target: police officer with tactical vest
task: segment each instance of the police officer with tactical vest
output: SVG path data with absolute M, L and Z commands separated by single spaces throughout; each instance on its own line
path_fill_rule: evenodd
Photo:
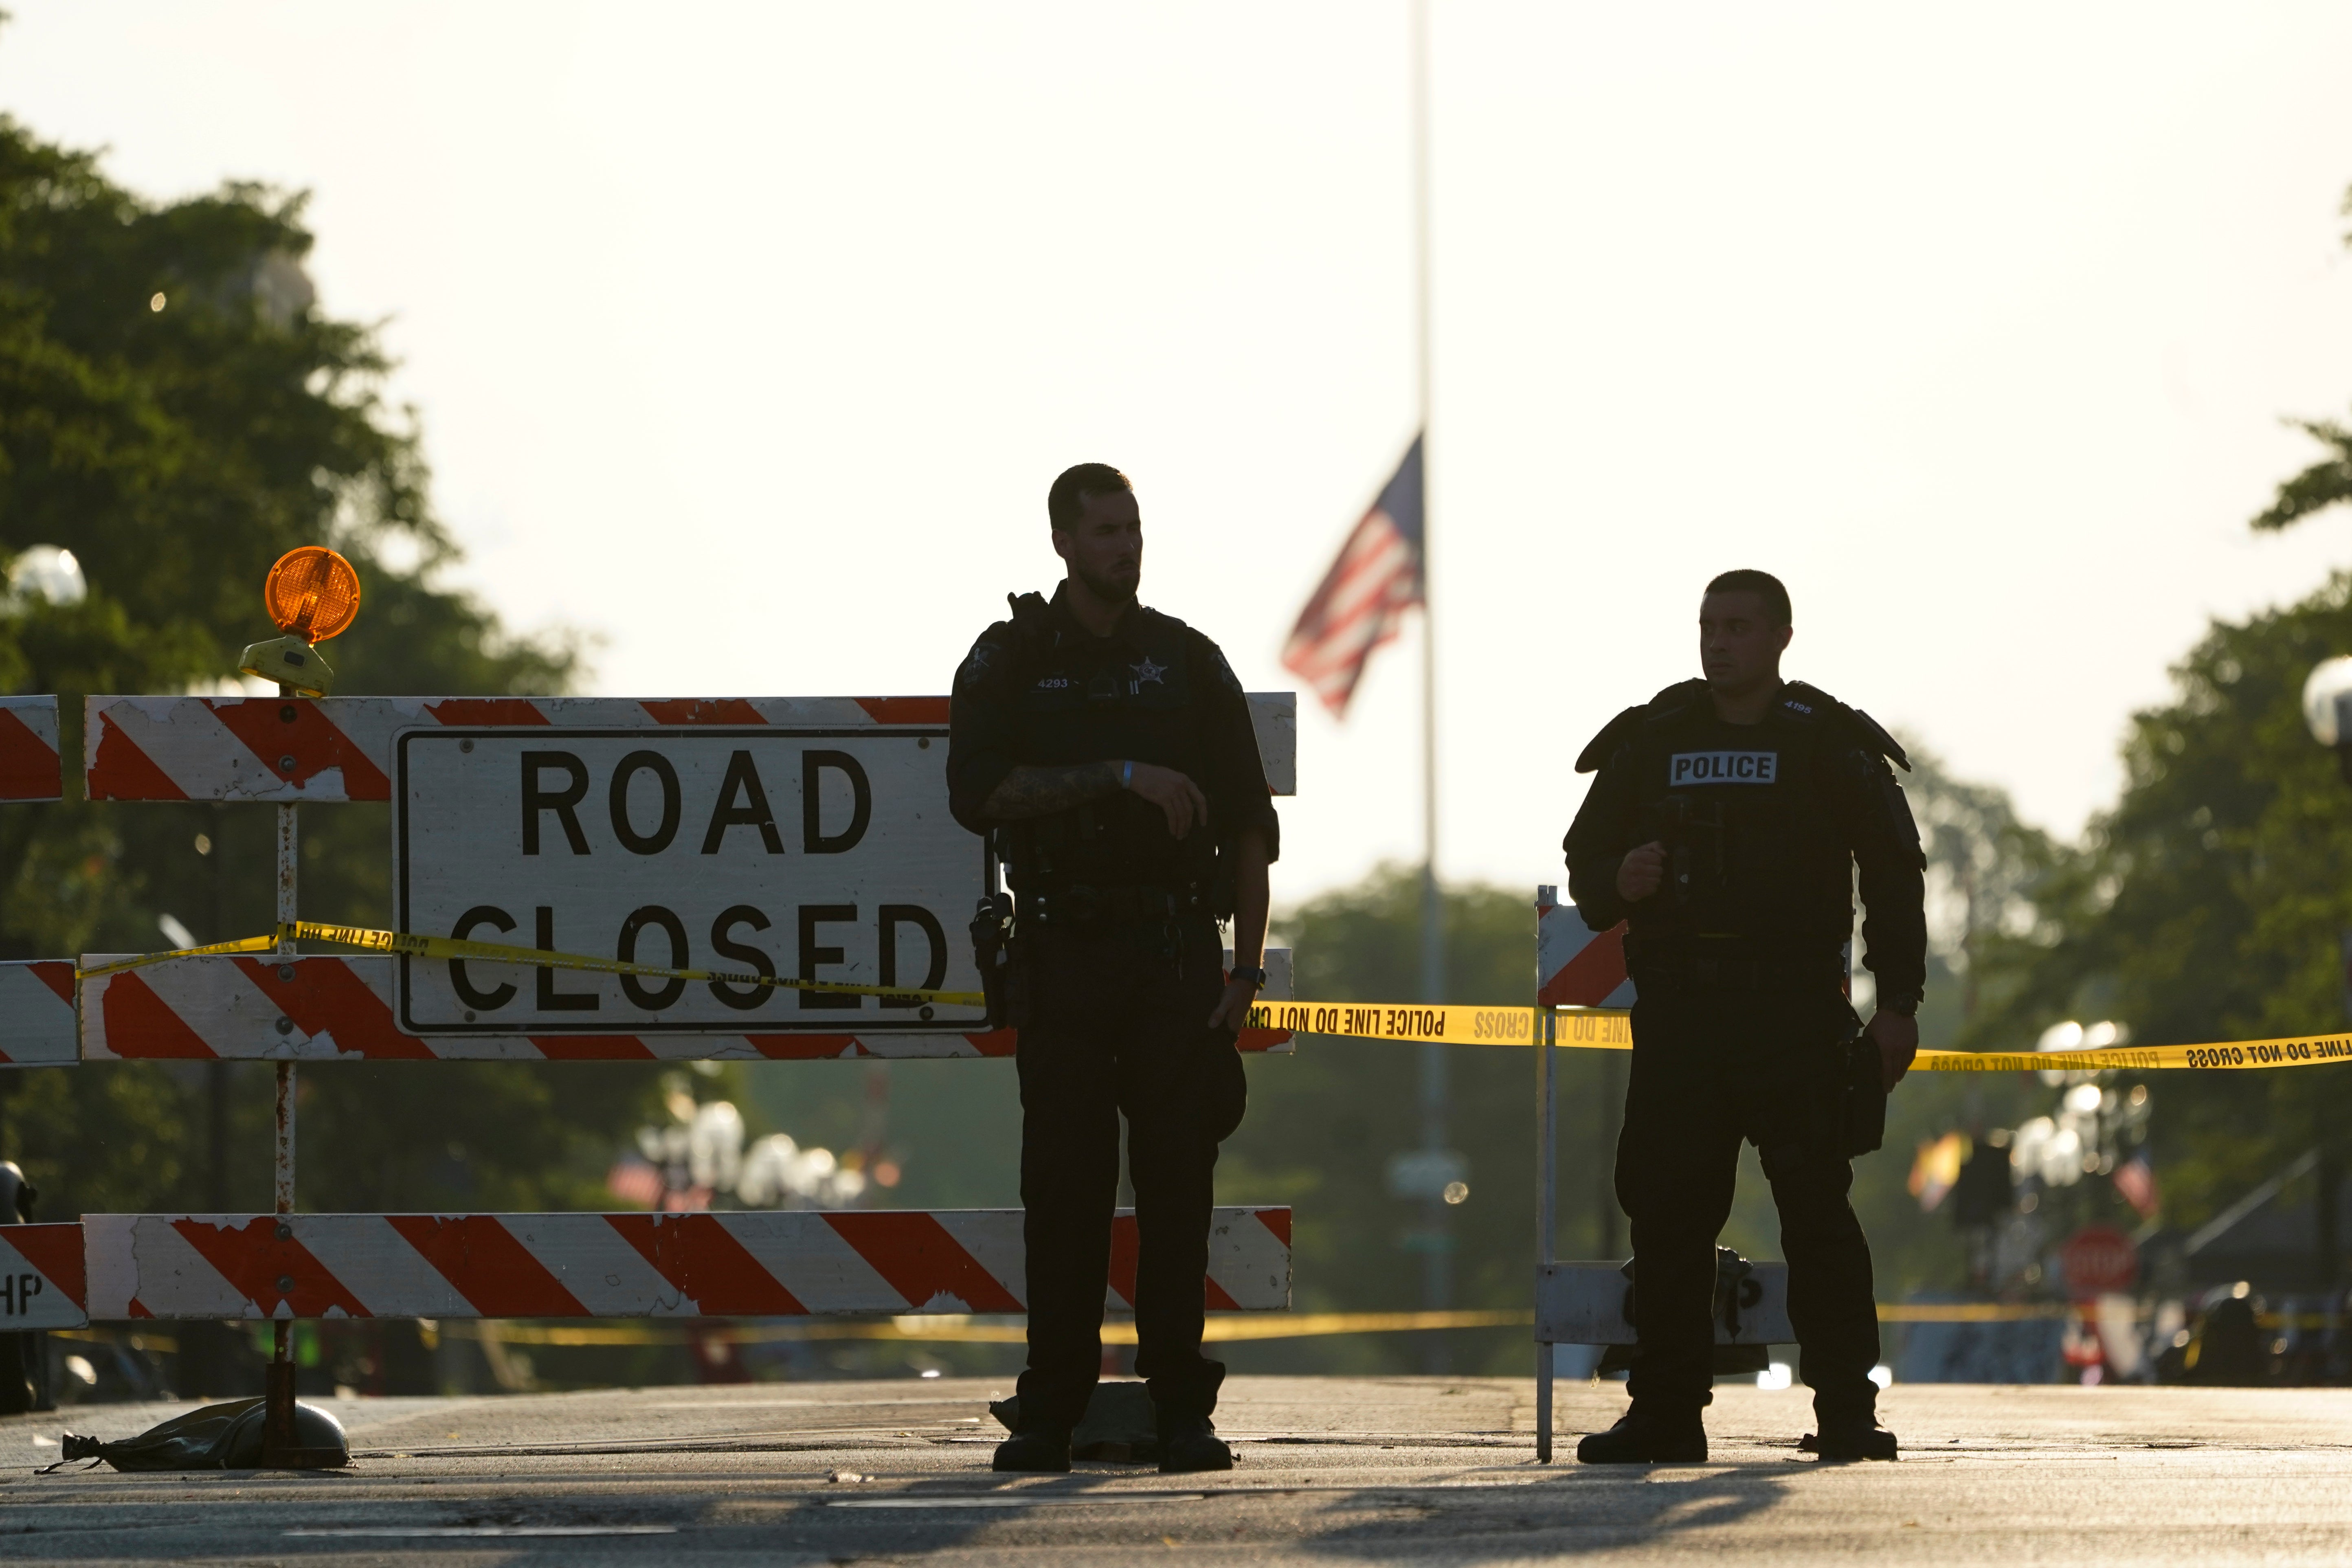
M 994 1015 L 1017 1026 L 1029 1342 L 1016 1428 L 993 1457 L 996 1470 L 1067 1470 L 1071 1436 L 1097 1379 L 1123 1113 L 1139 1234 L 1136 1367 L 1150 1386 L 1162 1471 L 1229 1469 L 1233 1457 L 1210 1420 L 1225 1369 L 1201 1353 L 1213 1168 L 1220 1142 L 1240 1124 L 1246 1093 L 1235 1037 L 1259 989 L 1277 825 L 1242 687 L 1214 643 L 1180 621 L 1138 604 L 1143 531 L 1129 480 L 1108 465 L 1083 464 L 1060 474 L 1047 494 L 1053 545 L 1067 574 L 1051 599 L 1024 595 L 975 644 L 954 680 L 948 767 L 951 809 L 960 823 L 990 837 L 1013 896 L 985 902 L 973 931 Z M 1224 974 L 1218 921 L 1231 919 L 1234 969 Z
M 1813 1389 L 1817 1430 L 1800 1445 L 1827 1459 L 1895 1459 L 1896 1438 L 1876 1425 L 1872 1372 L 1879 1353 L 1870 1251 L 1849 1200 L 1852 1156 L 1878 1147 L 1887 1093 L 1913 1061 L 1925 972 L 1924 861 L 1916 826 L 1887 762 L 1910 766 L 1900 747 L 1865 714 L 1779 672 L 1792 618 L 1785 586 L 1763 571 L 1733 571 L 1708 583 L 1700 611 L 1702 679 L 1671 687 L 1610 722 L 1577 762 L 1579 772 L 1600 771 L 1564 842 L 1571 894 L 1586 924 L 1599 931 L 1627 920 L 1626 958 L 1636 989 L 1632 1068 L 1615 1171 L 1616 1194 L 1632 1224 L 1635 1333 L 1628 1415 L 1579 1445 L 1584 1462 L 1697 1462 L 1707 1457 L 1701 1411 L 1710 1402 L 1717 1237 L 1732 1205 L 1741 1140 L 1756 1144 L 1780 1214 L 1801 1377 Z M 1865 1030 L 1843 992 L 1855 866 L 1866 912 L 1863 936 L 1878 1000 Z

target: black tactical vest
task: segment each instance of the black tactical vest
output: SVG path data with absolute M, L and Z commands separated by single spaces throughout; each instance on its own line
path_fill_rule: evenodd
M 1019 637 L 1012 682 L 1018 694 L 1016 755 L 1024 765 L 1052 766 L 1106 760 L 1129 760 L 1173 768 L 1199 781 L 1208 775 L 1202 710 L 1217 674 L 1202 667 L 1201 642 L 1181 622 L 1139 605 L 1130 608 L 1108 638 L 1097 638 L 1034 594 L 1014 600 L 1013 624 Z M 1182 845 L 1171 837 L 1161 810 L 1138 795 L 1121 793 L 998 830 L 1016 892 L 1033 887 L 1155 888 L 1208 897 L 1217 858 L 1212 831 L 1199 826 Z
M 1824 772 L 1853 748 L 1831 722 L 1787 702 L 1775 703 L 1760 724 L 1725 723 L 1700 690 L 1689 701 L 1657 703 L 1627 740 L 1638 812 L 1637 842 L 1662 841 L 1667 847 L 1667 884 L 1660 896 L 1636 908 L 1634 928 L 1644 942 L 1736 938 L 1759 949 L 1832 950 L 1850 938 L 1853 855 Z

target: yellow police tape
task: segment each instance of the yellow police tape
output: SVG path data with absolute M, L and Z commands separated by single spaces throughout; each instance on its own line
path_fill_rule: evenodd
M 754 973 L 666 967 L 496 943 L 306 921 L 278 922 L 274 934 L 133 957 L 77 969 L 77 980 L 86 980 L 178 959 L 275 952 L 286 941 L 306 941 L 434 960 L 477 960 L 551 968 L 884 998 L 903 1002 L 962 1006 L 984 1005 L 982 994 L 877 986 L 794 979 Z
M 1250 1011 L 1249 1026 L 1309 1034 L 1406 1042 L 1525 1047 L 1536 1044 L 1547 1012 L 1553 1019 L 1553 1044 L 1566 1048 L 1631 1049 L 1630 1012 L 1617 1009 L 1545 1008 L 1437 1005 L 1281 1002 L 1261 1004 Z M 2239 1069 L 2324 1065 L 2352 1060 L 2352 1032 L 2263 1040 L 2023 1053 L 1921 1051 L 1912 1070 L 1969 1072 L 2208 1069 Z
M 455 1338 L 495 1338 L 506 1343 L 574 1346 L 683 1343 L 699 1335 L 737 1344 L 818 1340 L 868 1340 L 1017 1344 L 1026 1342 L 1027 1327 L 1020 1318 L 983 1322 L 958 1315 L 907 1315 L 881 1321 L 729 1324 L 698 1331 L 664 1325 L 630 1323 L 530 1324 L 441 1320 L 436 1332 Z M 1335 1334 L 1527 1326 L 1534 1321 L 1532 1310 L 1505 1309 L 1393 1312 L 1257 1313 L 1212 1316 L 1203 1324 L 1204 1342 L 1313 1337 Z M 1136 1344 L 1138 1332 L 1130 1319 L 1104 1321 L 1100 1336 L 1106 1344 Z
M 821 982 L 741 972 L 659 966 L 503 944 L 307 921 L 279 922 L 274 934 L 122 959 L 76 970 L 79 981 L 179 959 L 275 952 L 286 941 L 307 941 L 434 960 L 476 960 L 543 967 L 882 998 L 910 1004 L 981 1007 L 986 1000 L 979 994 Z M 1536 1045 L 1548 1015 L 1556 1047 L 1591 1049 L 1631 1049 L 1630 1012 L 1622 1009 L 1269 1001 L 1249 1010 L 1248 1027 L 1402 1042 L 1525 1047 Z M 2352 1061 L 2352 1033 L 2257 1040 L 2026 1053 L 1921 1051 L 1911 1070 L 1978 1072 L 2268 1068 Z
M 1371 1038 L 1409 1042 L 1526 1047 L 1536 1043 L 1538 1020 L 1547 1010 L 1528 1007 L 1448 1005 L 1268 1002 L 1251 1008 L 1248 1026 L 1353 1038 Z M 1589 1048 L 1625 1049 L 1631 1047 L 1630 1015 L 1622 1010 L 1578 1009 L 1559 1012 L 1557 1044 Z

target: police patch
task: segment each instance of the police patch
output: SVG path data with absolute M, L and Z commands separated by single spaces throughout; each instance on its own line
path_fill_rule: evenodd
M 1778 755 L 1776 752 L 1718 751 L 1675 753 L 1669 757 L 1669 786 L 1722 784 L 1771 784 L 1777 782 Z
M 959 687 L 980 680 L 991 668 L 999 649 L 993 645 L 983 642 L 975 645 L 956 675 L 955 684 Z

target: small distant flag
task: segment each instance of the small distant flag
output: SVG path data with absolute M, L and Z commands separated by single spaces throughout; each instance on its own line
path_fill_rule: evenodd
M 625 1156 L 611 1167 L 607 1178 L 607 1193 L 621 1201 L 640 1208 L 652 1209 L 659 1205 L 665 1194 L 665 1184 L 660 1172 L 649 1163 L 635 1154 Z
M 1373 650 L 1396 637 L 1406 609 L 1424 604 L 1423 574 L 1423 441 L 1417 436 L 1396 472 L 1347 540 L 1339 556 L 1301 613 L 1283 652 L 1282 664 L 1311 686 L 1334 716 L 1342 718 Z
M 2116 1168 L 2111 1176 L 2116 1190 L 2143 1219 L 2152 1218 L 2161 1207 L 2157 1179 L 2151 1163 L 2145 1152 L 2139 1152 Z
M 1953 1131 L 1934 1141 L 1920 1142 L 1907 1184 L 1910 1194 L 1917 1199 L 1922 1212 L 1933 1212 L 1958 1183 L 1963 1168 L 1973 1152 L 1972 1141 L 1964 1133 Z

